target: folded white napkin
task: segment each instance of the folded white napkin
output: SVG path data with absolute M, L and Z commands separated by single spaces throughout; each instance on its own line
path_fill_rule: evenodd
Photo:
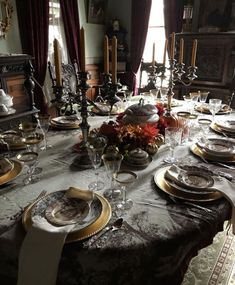
M 28 231 L 22 244 L 19 257 L 18 280 L 17 285 L 52 285 L 56 284 L 57 272 L 61 254 L 65 240 L 68 234 L 76 225 L 69 225 L 60 227 L 56 227 L 48 223 L 47 219 L 37 216 L 33 216 L 33 225 Z M 79 198 L 88 201 L 93 198 L 93 192 L 88 190 L 82 190 L 71 186 L 67 192 L 69 197 Z
M 234 184 L 226 179 L 225 178 L 213 176 L 214 182 L 213 189 L 222 193 L 228 200 L 231 203 L 232 207 L 232 214 L 231 221 L 233 228 L 233 234 L 235 234 L 235 184 Z
M 3 175 L 11 170 L 12 170 L 13 166 L 12 162 L 10 161 L 6 158 L 2 158 L 1 160 L 0 158 L 0 175 Z

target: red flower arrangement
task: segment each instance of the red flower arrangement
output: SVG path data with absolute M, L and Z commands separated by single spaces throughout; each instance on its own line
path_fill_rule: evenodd
M 160 134 L 164 135 L 164 131 L 166 127 L 163 116 L 164 110 L 163 105 L 157 104 L 159 119 L 157 123 L 148 123 L 136 125 L 130 124 L 123 124 L 122 120 L 124 113 L 119 114 L 116 122 L 104 123 L 101 127 L 99 131 L 101 134 L 106 136 L 109 140 L 109 144 L 118 146 L 120 151 L 123 151 L 137 148 L 141 148 L 146 150 L 147 146 L 157 144 L 157 140 L 156 139 Z M 162 136 L 161 137 L 162 142 Z

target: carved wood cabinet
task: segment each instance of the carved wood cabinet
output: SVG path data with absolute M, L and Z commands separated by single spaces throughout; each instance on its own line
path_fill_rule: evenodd
M 235 72 L 235 33 L 181 33 L 176 35 L 177 42 L 176 47 L 176 58 L 178 61 L 179 42 L 182 37 L 184 40 L 184 61 L 186 65 L 186 71 L 191 62 L 191 54 L 193 39 L 198 39 L 198 45 L 196 61 L 196 65 L 198 68 L 196 73 L 198 77 L 193 82 L 191 86 L 186 87 L 181 84 L 176 83 L 175 87 L 178 97 L 182 98 L 182 95 L 186 94 L 191 91 L 203 90 L 210 91 L 209 98 L 218 98 L 222 99 L 224 103 L 228 103 L 231 95 L 232 82 Z M 233 108 L 235 103 L 233 102 Z
M 3 91 L 13 97 L 13 108 L 17 111 L 13 114 L 9 115 L 0 116 L 0 128 L 5 129 L 13 126 L 17 124 L 17 122 L 21 121 L 35 113 L 38 112 L 34 105 L 33 91 L 34 87 L 34 81 L 32 80 L 33 72 L 33 68 L 31 62 L 31 57 L 27 55 L 0 55 L 0 88 L 5 90 Z

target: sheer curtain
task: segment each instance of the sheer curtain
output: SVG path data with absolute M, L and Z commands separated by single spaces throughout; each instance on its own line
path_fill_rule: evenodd
M 68 63 L 69 59 L 67 49 L 65 34 L 64 26 L 62 17 L 61 12 L 60 1 L 58 0 L 50 0 L 49 3 L 49 33 L 48 38 L 49 36 L 48 45 L 48 58 L 47 60 L 51 62 L 54 67 L 54 53 L 53 42 L 55 38 L 58 40 L 61 48 L 62 62 L 64 63 Z M 47 68 L 45 80 L 43 88 L 44 93 L 46 98 L 47 104 L 49 106 L 51 105 L 51 101 L 54 97 L 52 86 L 52 82 L 50 76 L 49 77 L 48 65 Z

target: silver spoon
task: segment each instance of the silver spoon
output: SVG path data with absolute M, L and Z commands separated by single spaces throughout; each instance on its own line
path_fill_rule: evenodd
M 122 218 L 118 218 L 118 219 L 114 221 L 114 223 L 109 226 L 105 227 L 96 237 L 95 239 L 91 239 L 88 243 L 86 247 L 88 247 L 92 245 L 96 242 L 103 236 L 107 233 L 107 232 L 112 231 L 112 232 L 117 230 L 121 228 L 123 223 L 123 219 Z

